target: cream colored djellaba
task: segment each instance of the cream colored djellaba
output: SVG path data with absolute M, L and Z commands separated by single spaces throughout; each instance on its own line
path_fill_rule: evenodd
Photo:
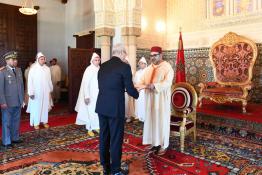
M 155 88 L 153 90 L 149 89 L 145 89 L 145 98 L 146 108 L 144 125 L 143 134 L 143 144 L 149 144 L 153 146 L 161 146 L 161 148 L 165 149 L 169 146 L 170 126 L 171 104 L 171 88 L 174 76 L 174 72 L 171 66 L 168 62 L 164 61 L 157 65 L 152 64 L 145 69 L 145 72 L 140 84 L 144 85 L 153 84 Z
M 39 57 L 40 58 L 45 56 L 40 52 L 41 53 L 38 53 L 36 57 L 36 61 L 30 68 L 28 76 L 28 94 L 29 96 L 33 96 L 35 98 L 29 98 L 27 113 L 30 113 L 30 125 L 33 126 L 39 126 L 40 123 L 47 124 L 48 122 L 48 113 L 51 109 L 53 105 L 50 93 L 53 91 L 53 87 L 51 79 L 51 75 L 49 67 L 44 64 L 45 65 L 40 65 L 38 61 Z

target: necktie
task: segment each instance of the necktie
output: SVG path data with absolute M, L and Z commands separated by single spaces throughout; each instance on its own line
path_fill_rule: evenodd
M 15 68 L 12 68 L 12 70 L 15 76 L 16 76 Z

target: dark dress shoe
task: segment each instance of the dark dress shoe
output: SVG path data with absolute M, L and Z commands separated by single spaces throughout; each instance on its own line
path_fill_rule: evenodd
M 119 172 L 112 175 L 127 175 L 123 173 L 121 173 L 123 172 Z
M 110 175 L 110 170 L 106 169 L 103 169 L 103 175 Z
M 9 145 L 2 145 L 5 149 L 9 149 L 13 148 L 13 145 L 11 144 L 7 144 Z
M 21 140 L 15 140 L 17 141 L 12 141 L 13 144 L 19 144 L 24 142 Z

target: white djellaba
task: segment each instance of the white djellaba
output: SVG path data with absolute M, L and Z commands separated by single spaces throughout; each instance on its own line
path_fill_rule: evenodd
M 145 102 L 145 90 L 143 89 L 139 91 L 139 97 L 136 101 L 135 99 L 135 115 L 140 121 L 144 122 L 145 118 L 146 107 Z M 134 78 L 134 84 L 138 84 L 140 82 L 145 71 L 145 67 L 144 69 L 140 69 L 135 73 Z M 142 63 L 146 64 L 147 67 L 147 62 L 145 58 L 143 56 L 139 61 L 138 63 Z
M 98 73 L 100 67 L 93 64 L 93 60 L 98 57 L 101 58 L 95 53 L 93 53 L 90 63 L 91 63 L 86 69 L 83 76 L 82 80 L 78 97 L 77 103 L 74 110 L 78 112 L 76 120 L 76 124 L 79 125 L 86 125 L 86 129 L 91 132 L 93 130 L 99 130 L 99 122 L 98 115 L 95 111 L 96 103 L 99 90 L 98 87 L 98 81 L 97 77 Z M 89 103 L 87 104 L 85 103 L 85 99 L 89 99 Z
M 36 61 L 30 68 L 28 76 L 28 93 L 29 97 L 34 95 L 34 99 L 30 98 L 29 99 L 28 105 L 26 113 L 30 113 L 30 124 L 31 126 L 35 126 L 35 129 L 39 129 L 38 124 L 43 123 L 45 127 L 48 127 L 47 122 L 48 124 L 48 113 L 51 109 L 53 105 L 51 97 L 51 92 L 53 91 L 53 87 L 51 79 L 51 75 L 49 67 L 45 65 L 46 64 L 42 65 L 39 63 L 39 58 L 44 57 L 45 57 L 40 51 L 36 56 Z

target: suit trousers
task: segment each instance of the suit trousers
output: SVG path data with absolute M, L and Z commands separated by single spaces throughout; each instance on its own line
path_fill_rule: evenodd
M 111 117 L 99 114 L 100 135 L 100 147 L 99 145 L 100 153 L 100 160 L 101 164 L 104 168 L 105 169 L 110 170 L 112 174 L 113 174 L 117 173 L 121 171 L 121 166 L 122 148 L 124 133 L 124 128 L 125 120 L 124 116 L 118 117 Z
M 9 107 L 5 109 L 1 109 L 2 111 L 2 144 L 5 145 L 11 144 L 12 141 L 16 141 L 19 140 L 20 119 L 21 113 L 21 107 Z

